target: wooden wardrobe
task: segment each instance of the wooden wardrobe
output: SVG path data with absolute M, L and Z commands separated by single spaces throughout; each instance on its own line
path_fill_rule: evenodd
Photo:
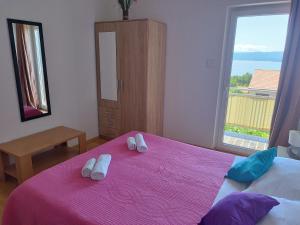
M 147 19 L 140 20 L 105 22 L 97 22 L 95 25 L 96 47 L 97 80 L 98 94 L 99 128 L 100 136 L 108 139 L 113 138 L 132 130 L 143 131 L 159 135 L 163 135 L 163 115 L 164 103 L 165 69 L 166 37 L 166 25 L 159 22 Z

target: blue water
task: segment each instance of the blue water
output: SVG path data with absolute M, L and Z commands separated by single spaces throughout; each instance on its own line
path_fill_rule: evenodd
M 253 72 L 257 69 L 263 69 L 280 70 L 281 68 L 281 62 L 263 61 L 256 61 L 238 60 L 233 60 L 232 69 L 231 75 L 242 75 L 246 73 L 250 73 L 253 74 Z

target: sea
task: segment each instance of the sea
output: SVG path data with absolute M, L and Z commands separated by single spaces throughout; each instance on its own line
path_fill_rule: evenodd
M 233 60 L 232 69 L 231 75 L 242 75 L 246 73 L 250 73 L 253 74 L 256 69 L 275 70 L 280 70 L 281 68 L 281 62 L 265 61 L 259 61 L 237 60 Z
M 283 51 L 279 51 L 275 52 L 234 52 L 233 59 L 232 71 L 231 74 L 232 76 L 237 75 L 242 75 L 246 73 L 250 73 L 253 74 L 256 69 L 275 70 L 280 70 L 281 68 L 282 61 L 283 57 Z

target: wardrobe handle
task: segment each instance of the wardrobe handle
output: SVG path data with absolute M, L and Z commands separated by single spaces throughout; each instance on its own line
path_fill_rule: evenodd
M 121 93 L 122 92 L 123 92 L 124 83 L 123 80 L 118 80 L 118 87 Z

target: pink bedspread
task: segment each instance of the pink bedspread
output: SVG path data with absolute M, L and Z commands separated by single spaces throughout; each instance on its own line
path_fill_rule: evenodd
M 150 150 L 145 154 L 129 151 L 125 143 L 128 136 L 137 133 L 133 132 L 122 136 L 91 151 L 49 169 L 30 179 L 16 189 L 9 197 L 3 216 L 3 225 L 105 225 L 109 224 L 118 225 L 151 225 L 160 224 L 164 225 L 173 224 L 185 225 L 192 224 L 197 224 L 210 207 L 223 181 L 223 177 L 233 161 L 234 156 L 200 148 L 145 133 L 145 138 Z M 97 157 L 102 153 L 108 153 L 112 155 L 112 159 L 108 174 L 105 180 L 97 182 L 82 178 L 80 174 L 81 168 L 90 157 Z
M 29 106 L 24 106 L 23 109 L 24 107 L 24 112 L 25 118 L 29 118 L 41 115 L 43 114 L 41 111 L 33 107 Z

